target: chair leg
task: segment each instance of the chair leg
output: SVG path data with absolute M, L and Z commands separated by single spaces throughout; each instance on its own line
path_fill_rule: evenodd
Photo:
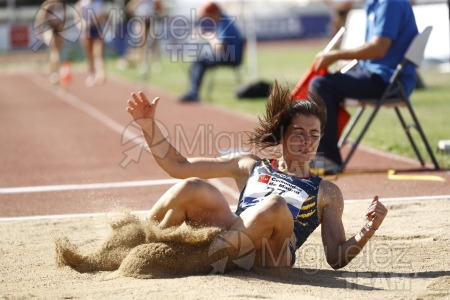
M 416 115 L 411 105 L 408 100 L 406 103 L 409 111 L 413 120 L 416 129 L 421 137 L 422 140 L 431 159 L 435 168 L 435 170 L 440 170 L 440 169 L 439 165 L 431 148 L 424 132 Z
M 206 90 L 206 97 L 208 101 L 212 101 L 212 93 L 215 85 L 216 75 L 216 71 L 215 69 L 219 67 L 214 67 L 216 68 L 211 68 L 207 71 L 211 74 L 208 75 L 209 78 Z M 235 66 L 237 67 L 232 67 L 233 69 L 234 75 L 235 73 L 236 82 L 238 85 L 242 83 L 242 79 L 240 70 L 239 66 Z
M 345 168 L 353 155 L 357 147 L 373 121 L 380 108 L 380 105 L 377 105 L 372 112 L 363 128 L 355 141 L 352 146 L 350 150 L 343 163 L 343 166 L 345 170 Z
M 238 85 L 242 83 L 242 79 L 240 67 L 239 66 L 235 66 L 237 67 L 234 67 L 234 71 L 236 80 L 236 82 Z
M 340 148 L 344 145 L 355 126 L 365 109 L 365 106 L 360 106 L 356 113 L 355 114 L 349 122 L 349 123 L 345 128 L 345 129 L 340 138 L 338 142 L 338 148 Z
M 400 121 L 405 132 L 412 147 L 422 166 L 425 166 L 425 163 L 423 158 L 419 151 L 415 142 L 409 130 L 409 128 L 404 119 L 398 107 L 395 107 L 395 111 Z
M 208 101 L 212 101 L 212 93 L 215 83 L 215 75 L 216 71 L 214 68 L 210 68 L 208 71 L 209 75 L 208 76 L 209 78 L 206 90 L 206 98 Z

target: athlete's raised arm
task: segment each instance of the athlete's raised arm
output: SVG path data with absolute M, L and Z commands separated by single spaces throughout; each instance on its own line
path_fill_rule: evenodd
M 160 97 L 154 99 L 150 102 L 142 91 L 138 93 L 132 93 L 128 103 L 127 111 L 141 128 L 147 143 L 156 162 L 170 175 L 176 178 L 198 177 L 203 178 L 228 177 L 236 178 L 241 177 L 247 177 L 252 166 L 256 157 L 249 155 L 235 155 L 227 157 L 213 158 L 194 157 L 188 158 L 183 156 L 165 137 L 155 120 L 155 116 Z

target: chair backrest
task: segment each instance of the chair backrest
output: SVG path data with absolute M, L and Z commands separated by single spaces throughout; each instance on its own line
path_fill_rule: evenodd
M 323 51 L 325 53 L 326 53 L 332 50 L 337 43 L 342 39 L 346 30 L 346 29 L 343 25 L 330 41 L 326 46 Z
M 427 26 L 423 31 L 416 36 L 413 40 L 404 56 L 408 61 L 412 63 L 417 67 L 422 63 L 424 56 L 425 49 L 430 35 L 432 30 L 432 26 Z
M 241 49 L 240 47 L 241 54 L 241 58 L 239 62 L 238 61 L 237 65 L 241 65 L 245 55 L 247 44 L 247 38 L 243 37 L 241 39 Z

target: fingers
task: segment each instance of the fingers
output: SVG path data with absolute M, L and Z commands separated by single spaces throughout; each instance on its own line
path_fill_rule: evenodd
M 370 221 L 378 217 L 378 216 L 383 218 L 385 217 L 387 213 L 387 209 L 386 208 L 379 200 L 378 196 L 375 196 L 373 200 L 368 209 L 366 214 L 366 218 Z
M 370 212 L 366 214 L 366 217 L 369 221 L 374 219 L 378 217 L 379 216 L 384 216 L 385 214 L 385 210 L 381 209 L 377 209 L 377 210 Z
M 135 103 L 138 104 L 143 103 L 142 96 L 139 95 L 135 93 L 132 93 L 131 96 Z
M 129 106 L 130 107 L 134 109 L 135 108 L 139 105 L 133 101 L 131 99 L 127 101 L 127 103 Z
M 320 69 L 318 68 L 320 64 L 320 60 L 319 59 L 315 59 L 317 60 L 315 61 L 313 66 L 313 70 L 316 72 Z
M 154 105 L 158 103 L 160 98 L 159 97 L 155 97 L 157 98 L 154 98 L 151 104 Z
M 376 229 L 378 229 L 381 224 L 386 216 L 388 211 L 386 207 L 379 200 L 378 196 L 375 196 L 368 209 L 367 208 L 366 218 L 366 222 L 371 226 Z
M 131 99 L 127 100 L 128 107 L 126 109 L 127 112 L 132 113 L 134 109 L 138 108 L 139 107 L 143 107 L 147 105 L 157 105 L 160 99 L 159 97 L 155 97 L 152 101 L 150 104 L 150 102 L 145 94 L 141 91 L 140 92 L 131 94 Z
M 377 213 L 382 213 L 386 210 L 384 206 L 380 206 L 376 205 L 374 206 L 370 206 L 368 210 L 367 211 L 366 216 L 367 216 Z
M 141 92 L 131 94 L 131 99 L 127 99 L 127 105 L 126 110 L 134 119 L 138 114 L 142 118 L 153 118 L 158 103 L 160 99 L 158 96 L 154 98 L 151 103 L 149 101 L 145 94 L 141 90 Z
M 148 101 L 145 96 L 141 91 L 138 96 L 136 93 L 132 93 L 131 96 L 132 99 L 128 99 L 127 101 L 128 107 L 126 108 L 127 112 L 132 113 L 134 109 L 143 104 L 147 101 L 148 104 Z
M 132 93 L 131 96 L 135 103 L 138 104 L 142 104 L 149 103 L 148 99 L 147 98 L 143 92 L 142 91 L 138 93 Z
M 138 93 L 140 97 L 140 99 L 138 98 L 141 102 L 146 103 L 150 103 L 150 102 L 145 94 L 141 91 Z M 152 104 L 156 104 L 159 99 L 160 99 L 159 97 L 155 97 L 151 103 Z
M 150 104 L 150 102 L 145 94 L 141 91 L 137 93 L 139 94 L 133 93 L 131 95 L 132 99 L 133 99 L 135 104 Z M 155 97 L 151 103 L 152 104 L 156 104 L 160 98 L 159 97 Z
M 141 90 L 139 93 L 138 93 L 142 100 L 142 102 L 146 102 L 149 103 L 149 101 L 146 96 Z
M 368 216 L 376 209 L 378 201 L 378 196 L 375 196 L 370 205 L 367 211 L 366 216 Z
M 131 95 L 132 99 L 128 99 L 127 101 L 128 107 L 126 109 L 127 112 L 131 114 L 133 111 L 137 106 L 137 101 L 138 103 L 137 97 L 135 93 L 132 93 Z
M 133 112 L 134 110 L 137 106 L 137 104 L 133 101 L 130 99 L 127 101 L 128 107 L 126 107 L 126 111 L 131 115 L 133 116 Z
M 372 207 L 377 205 L 378 203 L 381 204 L 381 202 L 379 202 L 379 197 L 377 196 L 375 196 L 371 203 L 369 207 L 369 209 Z
M 317 72 L 322 69 L 326 67 L 324 64 L 324 62 L 323 58 L 322 58 L 318 60 L 314 67 L 315 67 L 315 71 Z

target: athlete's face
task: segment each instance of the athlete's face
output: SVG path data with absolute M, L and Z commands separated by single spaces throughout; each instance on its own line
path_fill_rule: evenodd
M 283 138 L 283 152 L 284 156 L 292 160 L 305 161 L 309 161 L 313 159 L 317 151 L 317 150 L 321 136 L 320 121 L 316 116 L 310 115 L 296 115 L 287 129 Z

